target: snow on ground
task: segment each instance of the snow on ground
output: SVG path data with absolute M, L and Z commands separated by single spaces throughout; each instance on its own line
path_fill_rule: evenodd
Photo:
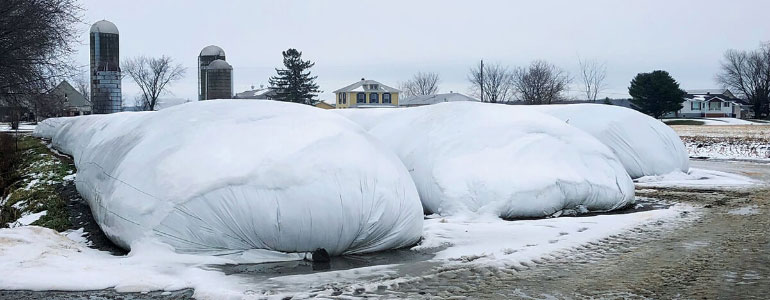
M 741 175 L 718 171 L 694 168 L 691 168 L 688 173 L 680 172 L 670 172 L 672 173 L 656 176 L 648 176 L 636 179 L 636 185 L 640 187 L 720 187 L 739 186 L 759 184 L 760 182 L 745 176 Z
M 12 223 L 7 223 L 8 227 L 12 228 L 29 225 L 33 223 L 41 218 L 47 214 L 47 211 L 41 211 L 41 212 L 25 214 L 23 215 L 14 222 Z
M 18 131 L 21 132 L 29 132 L 33 131 L 36 127 L 36 125 L 32 124 L 20 124 L 19 127 Z M 11 123 L 0 123 L 0 132 L 16 132 L 16 130 L 12 130 L 10 124 Z
M 328 284 L 359 287 L 369 291 L 410 279 L 399 274 L 400 265 L 386 265 L 300 275 L 288 275 L 274 274 L 257 279 L 244 275 L 226 275 L 210 265 L 233 263 L 227 259 L 217 257 L 177 254 L 168 246 L 147 241 L 140 243 L 126 256 L 115 256 L 86 247 L 80 231 L 72 231 L 60 234 L 42 227 L 26 226 L 12 229 L 0 229 L 0 251 L 3 255 L 0 266 L 4 273 L 0 278 L 0 289 L 53 290 L 68 290 L 73 291 L 113 288 L 121 292 L 134 292 L 194 288 L 197 299 L 283 298 L 287 296 L 302 298 L 310 296 L 310 291 L 317 296 L 326 297 L 334 295 Z M 431 265 L 466 263 L 500 266 L 527 265 L 541 258 L 557 255 L 557 251 L 570 249 L 617 234 L 621 234 L 633 228 L 661 220 L 673 218 L 692 207 L 676 205 L 671 208 L 625 214 L 555 218 L 536 220 L 504 221 L 492 216 L 486 218 L 444 217 L 429 218 L 424 224 L 424 241 L 413 250 L 420 251 L 441 248 Z
M 454 217 L 436 217 L 426 220 L 424 239 L 416 249 L 438 248 L 449 245 L 447 249 L 438 252 L 436 258 L 441 259 L 465 261 L 478 258 L 480 262 L 492 264 L 527 263 L 553 252 L 571 248 L 612 235 L 654 220 L 673 217 L 684 211 L 689 211 L 693 209 L 686 205 L 676 205 L 670 208 L 623 214 L 614 214 L 585 217 L 564 217 L 533 220 L 505 221 L 491 216 L 484 218 L 462 216 Z
M 132 243 L 150 235 L 171 245 L 181 252 L 230 252 L 257 249 L 303 253 L 322 248 L 332 255 L 370 252 L 405 247 L 420 240 L 423 212 L 417 192 L 407 170 L 397 156 L 353 123 L 337 114 L 305 105 L 274 101 L 217 100 L 187 103 L 156 112 L 122 113 L 51 119 L 42 122 L 34 134 L 51 139 L 55 148 L 73 156 L 77 169 L 76 188 L 93 210 L 95 219 L 108 237 L 123 248 L 132 249 Z
M 679 134 L 687 149 L 689 156 L 718 159 L 739 159 L 762 160 L 770 160 L 770 126 L 703 126 L 675 125 L 672 128 Z
M 0 279 L 0 289 L 49 290 L 66 290 L 75 291 L 114 288 L 120 292 L 137 292 L 159 290 L 175 290 L 192 287 L 201 290 L 201 295 L 212 292 L 224 297 L 231 296 L 230 291 L 237 290 L 233 281 L 225 281 L 222 273 L 201 269 L 206 264 L 225 264 L 227 260 L 219 258 L 176 254 L 170 249 L 157 244 L 143 244 L 127 256 L 119 257 L 90 248 L 50 229 L 34 226 L 25 226 L 11 229 L 0 229 L 0 252 L 3 258 L 0 262 L 0 269 L 4 271 Z

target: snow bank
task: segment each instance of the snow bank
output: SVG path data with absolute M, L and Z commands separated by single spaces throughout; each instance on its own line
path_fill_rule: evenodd
M 631 177 L 636 178 L 653 175 L 661 175 L 676 171 L 687 172 L 689 168 L 689 160 L 687 151 L 678 135 L 668 126 L 653 118 L 631 109 L 617 106 L 598 104 L 570 104 L 568 105 L 550 105 L 536 106 L 532 108 L 556 117 L 592 135 L 607 146 L 616 154 Z
M 423 215 L 416 189 L 407 171 L 397 157 L 353 123 L 333 113 L 308 106 L 270 101 L 245 101 L 219 100 L 183 104 L 157 112 L 96 115 L 45 120 L 35 134 L 52 139 L 54 147 L 73 156 L 78 170 L 76 188 L 89 203 L 95 218 L 106 234 L 125 249 L 147 236 L 171 245 L 181 252 L 229 252 L 253 249 L 266 249 L 287 252 L 305 252 L 324 247 L 332 255 L 367 252 L 408 246 L 420 239 Z
M 388 118 L 391 114 L 403 111 L 403 108 L 368 108 L 364 109 L 339 109 L 331 110 L 345 117 L 358 124 L 366 130 L 368 130 L 379 124 L 384 119 Z
M 466 102 L 458 102 L 403 109 L 384 115 L 369 132 L 397 154 L 409 170 L 416 184 L 425 210 L 443 215 L 459 214 L 464 212 L 487 213 L 507 218 L 548 216 L 563 210 L 600 211 L 616 209 L 634 202 L 634 185 L 615 155 L 605 146 L 589 135 L 557 119 L 527 108 Z M 350 110 L 349 115 L 358 112 L 368 114 L 367 110 Z

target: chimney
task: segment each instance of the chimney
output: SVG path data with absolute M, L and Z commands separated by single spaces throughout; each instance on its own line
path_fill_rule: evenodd
M 364 79 L 362 76 L 361 81 L 365 81 L 365 77 Z

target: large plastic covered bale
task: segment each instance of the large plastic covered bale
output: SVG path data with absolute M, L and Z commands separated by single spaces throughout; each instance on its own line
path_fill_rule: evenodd
M 106 234 L 119 245 L 128 249 L 135 242 L 148 237 L 170 244 L 178 251 L 189 253 L 213 252 L 224 253 L 255 249 L 265 249 L 286 252 L 306 252 L 323 248 L 333 255 L 368 252 L 403 247 L 416 243 L 421 235 L 423 214 L 417 192 L 408 172 L 397 157 L 355 124 L 333 113 L 303 105 L 269 101 L 216 100 L 180 105 L 159 112 L 98 115 L 44 121 L 50 124 L 58 123 L 58 130 L 38 130 L 38 136 L 52 138 L 56 149 L 73 155 L 78 171 L 76 182 L 77 189 L 90 205 L 96 220 Z
M 624 207 L 634 202 L 634 185 L 618 159 L 607 147 L 591 136 L 551 116 L 523 107 L 465 102 L 458 102 L 403 109 L 382 118 L 369 132 L 379 139 L 399 156 L 409 170 L 416 184 L 425 210 L 430 213 L 449 215 L 469 212 L 491 214 L 506 218 L 541 217 L 564 211 L 607 211 Z
M 654 175 L 662 175 L 677 171 L 689 172 L 689 162 L 688 153 L 682 141 L 673 129 L 661 122 L 649 116 L 634 110 L 618 106 L 599 104 L 571 104 L 569 105 L 547 105 L 534 107 L 539 111 L 552 115 L 590 134 L 606 145 L 618 156 L 626 170 L 632 178 Z

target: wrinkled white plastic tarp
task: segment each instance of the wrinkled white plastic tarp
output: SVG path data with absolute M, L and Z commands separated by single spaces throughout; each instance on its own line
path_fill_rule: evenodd
M 553 117 L 525 107 L 465 102 L 456 102 L 401 109 L 394 113 L 377 114 L 377 123 L 369 132 L 397 153 L 411 173 L 426 211 L 447 215 L 469 212 L 489 213 L 508 218 L 547 216 L 563 210 L 592 211 L 606 211 L 626 206 L 634 202 L 634 185 L 618 159 L 606 146 L 591 136 Z M 346 115 L 364 114 L 358 117 L 369 115 L 365 110 L 349 110 Z
M 569 105 L 545 105 L 533 107 L 538 110 L 556 117 L 592 135 L 607 146 L 617 155 L 632 178 L 667 174 L 676 171 L 689 172 L 689 159 L 687 150 L 678 135 L 670 127 L 659 121 L 635 110 L 617 106 L 598 104 L 571 104 Z
M 113 114 L 51 119 L 42 122 L 35 134 L 52 140 L 55 149 L 73 155 L 78 171 L 76 186 L 79 192 L 89 203 L 98 224 L 113 241 L 125 248 L 145 237 L 156 238 L 175 247 L 180 252 L 223 252 L 256 249 L 266 249 L 287 252 L 306 252 L 324 248 L 332 255 L 368 252 L 403 247 L 416 243 L 421 235 L 423 215 L 416 189 L 406 169 L 396 156 L 352 122 L 333 113 L 308 106 L 270 101 L 217 100 L 179 105 L 159 112 Z

